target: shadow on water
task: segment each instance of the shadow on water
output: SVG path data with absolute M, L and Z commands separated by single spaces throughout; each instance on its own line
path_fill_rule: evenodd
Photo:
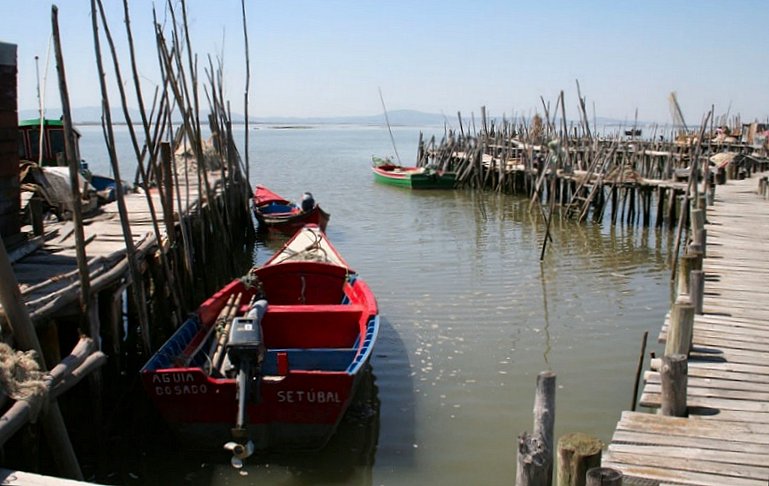
M 377 373 L 380 391 L 382 395 L 381 421 L 389 426 L 379 431 L 379 440 L 377 466 L 391 467 L 414 466 L 414 452 L 416 421 L 416 399 L 414 391 L 413 374 L 406 346 L 396 329 L 386 318 L 381 317 L 379 338 L 372 361 L 373 366 Z
M 112 471 L 103 471 L 93 479 L 103 484 L 170 485 L 181 484 L 207 486 L 236 484 L 241 485 L 273 484 L 294 485 L 327 483 L 371 485 L 371 473 L 376 453 L 380 427 L 380 400 L 376 377 L 370 365 L 362 374 L 358 387 L 349 408 L 326 446 L 318 450 L 257 453 L 247 459 L 244 469 L 234 469 L 230 463 L 231 454 L 223 449 L 224 437 L 221 444 L 213 444 L 205 450 L 191 449 L 177 439 L 173 432 L 154 411 L 151 404 L 139 398 L 133 405 L 133 416 L 141 415 L 142 425 L 127 423 L 123 434 L 113 435 L 109 446 L 98 455 L 114 456 L 109 462 L 115 464 L 115 456 L 119 457 L 120 468 Z
M 371 485 L 372 468 L 377 449 L 380 427 L 380 402 L 376 376 L 370 366 L 362 373 L 360 383 L 352 402 L 334 434 L 326 445 L 318 450 L 309 451 L 258 453 L 248 459 L 244 468 L 240 470 L 231 467 L 228 453 L 217 457 L 217 461 L 206 466 L 211 472 L 210 477 L 198 484 L 207 485 L 254 485 L 261 484 L 306 485 L 323 483 Z M 205 456 L 210 461 L 212 457 Z

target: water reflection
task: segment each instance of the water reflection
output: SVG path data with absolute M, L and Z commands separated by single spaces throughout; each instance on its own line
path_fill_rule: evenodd
M 552 349 L 550 333 L 550 323 L 547 299 L 546 279 L 545 278 L 543 266 L 540 266 L 540 279 L 542 287 L 543 306 L 545 326 L 544 325 L 545 343 L 543 354 L 544 362 L 548 370 L 550 369 L 550 363 L 548 357 Z

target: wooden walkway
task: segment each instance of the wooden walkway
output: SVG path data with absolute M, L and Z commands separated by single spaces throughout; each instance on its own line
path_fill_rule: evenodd
M 13 269 L 20 286 L 21 293 L 33 321 L 40 322 L 78 303 L 80 282 L 77 268 L 76 247 L 73 221 L 46 222 L 45 235 L 32 239 L 25 245 L 9 253 L 13 263 Z M 92 214 L 84 215 L 84 235 L 92 292 L 97 292 L 108 286 L 112 286 L 128 273 L 125 239 L 116 201 L 100 207 Z M 158 244 L 152 223 L 150 208 L 145 193 L 127 193 L 125 199 L 134 244 L 140 254 L 157 248 Z M 200 204 L 197 184 L 191 183 L 188 187 L 183 185 L 178 188 L 182 207 L 181 212 L 174 197 L 174 222 L 178 223 L 180 213 L 185 214 Z M 162 205 L 156 190 L 150 189 L 154 211 L 161 231 L 162 245 L 167 245 L 166 227 L 164 223 Z M 212 188 L 219 188 L 220 173 L 213 173 L 209 177 Z
M 689 414 L 687 418 L 667 417 L 651 413 L 623 412 L 601 465 L 622 470 L 627 484 L 673 484 L 723 486 L 767 486 L 769 482 L 769 250 L 769 202 L 757 194 L 758 176 L 741 181 L 732 181 L 717 187 L 715 204 L 707 210 L 707 252 L 702 266 L 706 276 L 703 315 L 695 315 L 692 351 L 690 355 L 687 400 Z M 640 405 L 659 408 L 661 397 L 660 376 L 656 371 L 647 371 Z M 667 318 L 659 338 L 664 341 Z

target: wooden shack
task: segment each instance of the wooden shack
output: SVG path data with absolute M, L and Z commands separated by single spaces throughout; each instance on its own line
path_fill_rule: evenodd
M 0 42 L 0 234 L 7 246 L 13 246 L 15 240 L 19 240 L 20 222 L 19 214 L 20 210 L 19 194 L 20 190 L 19 179 L 17 93 L 17 45 Z

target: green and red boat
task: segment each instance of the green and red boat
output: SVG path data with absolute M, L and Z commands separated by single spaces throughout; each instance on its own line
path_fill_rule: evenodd
M 401 187 L 416 189 L 450 189 L 454 188 L 456 180 L 456 173 L 439 170 L 428 167 L 407 167 L 398 165 L 387 159 L 382 159 L 374 158 L 372 168 L 376 182 Z

